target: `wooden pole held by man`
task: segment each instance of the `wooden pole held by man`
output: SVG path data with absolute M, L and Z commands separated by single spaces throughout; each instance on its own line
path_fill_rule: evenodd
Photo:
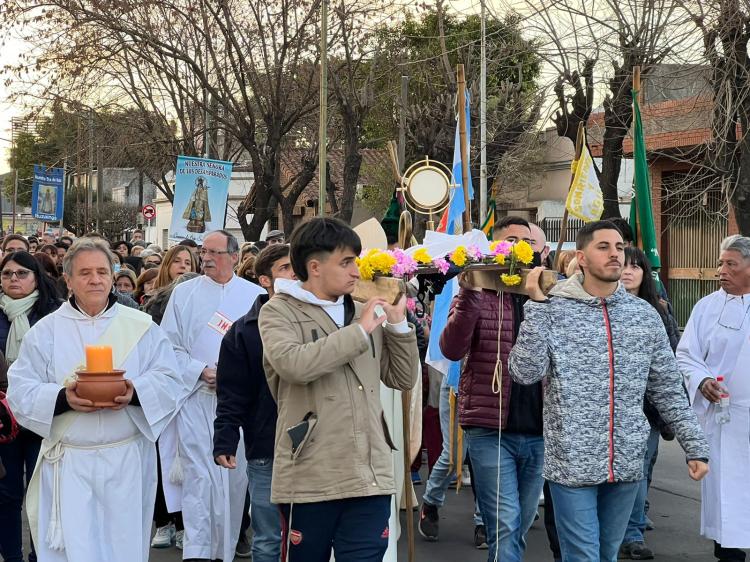
M 567 237 L 568 223 L 567 195 L 566 193 L 565 207 L 561 224 L 560 235 L 555 253 L 554 266 L 556 270 L 559 266 L 563 243 L 565 242 Z M 578 124 L 574 161 L 580 160 L 583 148 L 585 125 L 583 121 Z M 571 178 L 569 186 L 568 193 L 572 187 L 575 176 L 575 170 L 573 170 L 571 174 Z
M 466 140 L 467 138 L 467 128 L 465 106 L 465 102 L 466 82 L 463 64 L 457 64 L 457 84 L 458 88 L 457 97 L 457 107 L 459 130 L 460 151 L 462 167 L 462 175 L 463 195 L 465 206 L 463 217 L 463 232 L 470 232 L 472 228 L 470 203 L 468 189 L 470 178 L 468 148 Z

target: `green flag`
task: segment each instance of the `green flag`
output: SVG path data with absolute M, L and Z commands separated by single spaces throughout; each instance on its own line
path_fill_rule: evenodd
M 639 242 L 641 247 L 647 256 L 653 269 L 657 271 L 661 266 L 660 259 L 657 247 L 657 239 L 653 215 L 650 178 L 646 153 L 645 140 L 638 100 L 638 91 L 632 89 L 633 105 L 633 146 L 634 168 L 634 199 L 631 203 L 631 225 L 634 231 L 634 235 Z

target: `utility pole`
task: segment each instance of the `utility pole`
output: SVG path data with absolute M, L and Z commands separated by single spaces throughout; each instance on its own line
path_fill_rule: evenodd
M 89 108 L 88 115 L 88 127 L 89 131 L 88 154 L 88 170 L 86 186 L 85 228 L 85 231 L 88 231 L 90 227 L 90 214 L 92 210 L 92 192 L 94 169 L 93 136 L 93 110 Z
M 398 155 L 399 161 L 398 163 L 400 172 L 403 172 L 405 168 L 406 133 L 406 115 L 408 99 L 408 88 L 409 76 L 401 76 L 401 107 L 399 129 L 399 147 Z
M 101 232 L 101 219 L 102 203 L 104 187 L 104 171 L 102 161 L 103 161 L 101 148 L 97 143 L 97 186 L 96 193 L 97 191 L 96 212 L 96 228 L 97 232 Z
M 210 140 L 209 133 L 209 122 L 210 118 L 209 113 L 209 98 L 208 85 L 206 84 L 203 94 L 204 112 L 204 158 L 209 158 L 210 153 L 209 144 Z M 204 72 L 206 76 L 206 81 L 208 81 L 208 60 L 209 56 L 208 39 L 206 37 L 205 58 L 205 65 Z
M 319 120 L 319 160 L 318 164 L 319 186 L 318 216 L 325 216 L 326 194 L 327 150 L 327 103 L 328 93 L 327 78 L 328 8 L 328 0 L 321 0 L 321 38 L 320 45 L 321 53 L 320 82 L 320 99 L 319 103 L 320 109 Z
M 76 235 L 80 236 L 83 233 L 80 229 L 80 213 L 81 205 L 80 198 L 81 176 L 81 128 L 80 113 L 77 113 L 77 120 L 76 151 L 75 178 L 74 184 L 76 205 L 75 208 L 75 221 Z
M 486 44 L 486 0 L 480 0 L 481 4 L 481 49 L 480 92 L 480 179 L 479 202 L 479 225 L 483 224 L 488 212 L 487 181 L 487 164 L 486 139 L 487 133 L 486 129 L 487 75 Z

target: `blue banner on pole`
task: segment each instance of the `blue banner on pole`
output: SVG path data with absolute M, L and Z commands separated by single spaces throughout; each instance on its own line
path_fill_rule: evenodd
M 228 196 L 228 192 L 232 171 L 232 162 L 184 156 L 179 156 L 177 161 L 172 218 L 169 235 L 170 240 L 177 241 L 190 238 L 200 245 L 204 236 L 212 231 L 224 229 Z
M 37 219 L 47 222 L 58 222 L 62 220 L 64 204 L 64 168 L 50 168 L 40 165 L 34 165 L 34 175 L 32 187 L 32 216 Z

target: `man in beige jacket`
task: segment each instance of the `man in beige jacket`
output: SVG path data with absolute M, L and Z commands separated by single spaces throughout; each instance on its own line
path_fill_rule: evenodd
M 349 226 L 333 218 L 315 218 L 297 228 L 290 237 L 292 266 L 299 281 L 277 280 L 274 297 L 261 309 L 259 326 L 264 348 L 264 366 L 270 389 L 278 405 L 272 489 L 272 502 L 280 504 L 286 521 L 283 561 L 328 562 L 332 548 L 337 562 L 374 562 L 382 560 L 389 538 L 390 496 L 396 492 L 392 466 L 392 442 L 380 402 L 380 382 L 398 390 L 410 390 L 416 382 L 418 354 L 414 327 L 406 323 L 404 297 L 396 306 L 376 297 L 363 306 L 355 303 L 350 296 L 360 275 L 355 261 L 362 248 L 358 236 Z

